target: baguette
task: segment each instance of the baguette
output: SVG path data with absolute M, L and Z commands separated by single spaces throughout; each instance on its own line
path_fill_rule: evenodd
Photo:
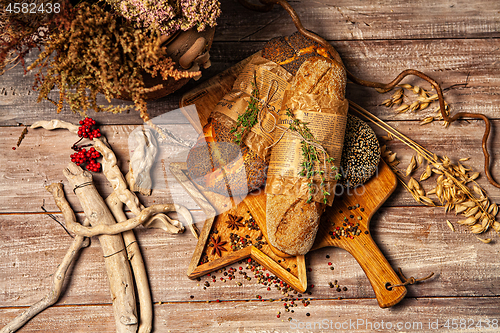
M 266 189 L 267 194 L 266 209 L 266 221 L 269 243 L 282 253 L 276 252 L 279 256 L 284 254 L 293 256 L 306 254 L 313 245 L 319 225 L 320 218 L 326 207 L 325 203 L 320 203 L 313 201 L 309 202 L 301 196 L 286 194 L 273 194 L 271 189 Z M 344 67 L 336 61 L 320 57 L 312 57 L 301 65 L 292 83 L 292 90 L 296 93 L 308 93 L 320 98 L 326 95 L 336 100 L 345 101 L 346 73 Z M 346 117 L 347 109 L 345 106 L 341 112 Z
M 194 181 L 208 190 L 227 196 L 242 196 L 263 186 L 266 182 L 266 178 L 268 159 L 260 156 L 248 146 L 243 143 L 239 145 L 234 144 L 235 137 L 230 131 L 235 126 L 235 122 L 224 115 L 214 110 L 211 115 L 209 121 L 205 126 L 195 145 L 190 151 L 187 158 L 187 167 L 189 175 Z M 267 42 L 262 51 L 262 57 L 272 62 L 289 73 L 290 77 L 296 74 L 301 64 L 307 59 L 320 56 L 329 57 L 328 51 L 321 45 L 297 32 L 289 37 L 276 37 Z M 262 139 L 251 132 L 247 135 L 249 141 L 258 141 Z

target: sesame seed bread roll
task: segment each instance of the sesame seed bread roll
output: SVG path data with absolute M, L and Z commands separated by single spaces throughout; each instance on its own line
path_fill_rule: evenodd
M 319 226 L 320 218 L 326 207 L 326 204 L 313 201 L 308 203 L 304 196 L 291 195 L 286 193 L 280 194 L 271 193 L 273 183 L 268 179 L 266 190 L 267 194 L 266 209 L 266 222 L 269 242 L 276 250 L 276 254 L 282 256 L 293 256 L 306 254 L 312 248 Z M 305 61 L 299 69 L 292 83 L 292 89 L 296 92 L 301 92 L 312 94 L 319 99 L 327 97 L 334 100 L 345 101 L 346 73 L 342 65 L 333 60 L 320 57 L 312 57 Z M 347 106 L 344 102 L 342 111 L 338 111 L 342 117 L 347 118 Z M 298 178 L 291 179 L 292 183 Z M 334 140 L 328 136 L 327 140 Z M 340 147 L 339 156 L 342 148 Z

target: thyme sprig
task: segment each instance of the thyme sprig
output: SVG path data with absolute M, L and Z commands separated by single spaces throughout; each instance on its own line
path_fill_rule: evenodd
M 244 113 L 238 116 L 236 126 L 232 129 L 231 129 L 230 133 L 234 133 L 235 138 L 234 143 L 241 144 L 243 139 L 246 134 L 252 127 L 258 123 L 259 103 L 260 105 L 259 96 L 259 90 L 256 84 L 256 76 L 254 72 L 254 77 L 252 83 L 252 89 L 250 99 L 247 107 Z
M 333 164 L 334 158 L 329 156 L 326 150 L 318 151 L 318 148 L 310 143 L 321 145 L 314 137 L 307 125 L 307 123 L 295 118 L 292 112 L 288 108 L 285 113 L 291 120 L 289 127 L 290 130 L 298 133 L 302 138 L 301 145 L 303 161 L 300 165 L 301 169 L 298 174 L 308 179 L 309 195 L 307 203 L 311 202 L 315 191 L 313 178 L 318 174 L 320 178 L 320 188 L 322 192 L 324 205 L 328 202 L 328 197 L 330 194 L 326 189 L 326 184 L 325 171 L 327 168 L 327 163 Z M 336 166 L 332 165 L 330 169 L 335 172 L 338 170 Z M 337 172 L 334 177 L 335 180 L 340 179 L 340 174 Z M 321 164 L 323 165 L 323 169 L 321 168 Z

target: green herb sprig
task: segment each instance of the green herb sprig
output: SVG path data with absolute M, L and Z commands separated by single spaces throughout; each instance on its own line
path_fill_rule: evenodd
M 325 170 L 321 170 L 321 164 L 326 165 L 326 163 L 334 163 L 334 158 L 329 156 L 325 149 L 319 153 L 318 148 L 307 142 L 313 142 L 317 144 L 320 144 L 314 137 L 307 125 L 308 123 L 302 121 L 295 118 L 292 112 L 288 108 L 285 113 L 292 121 L 289 126 L 289 129 L 298 133 L 303 138 L 301 145 L 303 161 L 300 165 L 301 169 L 298 174 L 308 179 L 309 195 L 307 203 L 311 202 L 315 191 L 313 187 L 314 182 L 313 180 L 314 176 L 319 175 L 321 180 L 320 187 L 322 192 L 324 205 L 328 202 L 328 196 L 331 194 L 325 189 L 326 185 Z M 340 179 L 340 174 L 337 172 L 334 178 L 336 180 Z M 338 169 L 333 165 L 330 171 L 337 171 Z
M 258 117 L 260 101 L 259 100 L 259 91 L 256 84 L 256 76 L 254 72 L 254 79 L 252 83 L 252 89 L 250 99 L 247 107 L 244 113 L 238 116 L 236 126 L 229 132 L 234 134 L 235 137 L 234 142 L 241 145 L 243 139 L 246 134 L 252 127 L 258 123 Z

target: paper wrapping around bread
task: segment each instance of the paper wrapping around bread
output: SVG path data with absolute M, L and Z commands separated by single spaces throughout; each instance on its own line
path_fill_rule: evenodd
M 320 189 L 321 180 L 318 175 L 314 179 L 315 192 L 310 203 L 306 202 L 310 194 L 309 179 L 299 176 L 303 159 L 301 148 L 302 140 L 288 131 L 276 130 L 275 140 L 279 140 L 272 149 L 266 188 L 267 197 L 266 208 L 266 221 L 269 241 L 272 246 L 289 255 L 302 255 L 308 252 L 314 242 L 319 225 L 320 217 L 326 206 L 323 202 L 323 195 Z M 344 67 L 333 60 L 316 57 L 308 60 L 300 67 L 291 87 L 293 91 L 286 92 L 282 105 L 279 121 L 280 126 L 288 127 L 289 118 L 284 111 L 288 109 L 293 113 L 295 118 L 308 122 L 307 126 L 315 137 L 327 151 L 330 156 L 335 158 L 334 165 L 339 167 L 347 117 L 348 103 L 345 97 L 346 76 Z M 325 188 L 330 194 L 327 198 L 327 204 L 331 205 L 334 198 L 335 176 L 336 172 L 325 172 L 326 179 Z M 332 166 L 327 164 L 327 171 Z
M 213 111 L 210 117 L 215 119 L 224 126 L 230 129 L 236 126 L 237 119 L 240 114 L 244 113 L 249 103 L 253 87 L 252 83 L 255 82 L 259 93 L 259 100 L 267 102 L 267 110 L 273 112 L 278 112 L 281 108 L 282 100 L 285 92 L 290 86 L 293 76 L 277 64 L 258 55 L 257 55 L 245 66 L 234 83 L 232 90 L 221 99 Z M 272 144 L 273 140 L 272 134 L 262 133 L 260 126 L 253 126 L 249 133 L 243 138 L 243 143 L 267 163 L 270 153 L 266 148 Z M 270 132 L 273 127 L 275 121 L 269 112 L 262 112 L 261 124 L 266 132 Z
M 189 174 L 198 184 L 213 192 L 228 196 L 236 196 L 245 195 L 265 184 L 270 152 L 268 148 L 273 142 L 272 132 L 277 118 L 277 114 L 281 107 L 282 98 L 298 68 L 305 60 L 315 56 L 330 57 L 329 53 L 323 46 L 295 31 L 290 37 L 277 37 L 266 43 L 262 51 L 254 55 L 238 77 L 234 77 L 235 81 L 231 91 L 222 99 L 211 113 L 210 118 L 196 144 L 190 151 L 186 161 Z M 267 105 L 259 113 L 259 123 L 250 130 L 245 129 L 242 145 L 235 145 L 235 135 L 230 130 L 235 129 L 238 118 L 247 108 L 253 88 L 254 80 L 259 91 L 258 96 L 260 106 Z M 235 155 L 235 151 L 241 152 Z
M 316 95 L 293 91 L 287 91 L 283 101 L 283 108 L 290 108 L 295 118 L 307 123 L 316 140 L 325 148 L 329 155 L 335 159 L 333 165 L 326 162 L 324 189 L 332 194 L 327 197 L 327 204 L 331 205 L 334 198 L 334 188 L 336 184 L 335 176 L 338 172 L 330 170 L 334 164 L 337 168 L 340 164 L 345 127 L 347 120 L 348 100 L 341 101 L 333 97 L 325 95 Z M 275 139 L 280 141 L 273 147 L 267 175 L 266 193 L 294 196 L 307 200 L 310 194 L 309 180 L 305 177 L 300 177 L 301 164 L 303 160 L 301 150 L 301 139 L 289 132 L 285 132 L 281 139 L 281 131 L 277 130 Z M 319 174 L 313 178 L 315 191 L 312 200 L 323 203 L 323 195 L 319 188 L 321 181 Z M 282 109 L 278 123 L 282 126 L 288 127 L 289 118 Z M 323 170 L 323 163 L 320 164 Z

